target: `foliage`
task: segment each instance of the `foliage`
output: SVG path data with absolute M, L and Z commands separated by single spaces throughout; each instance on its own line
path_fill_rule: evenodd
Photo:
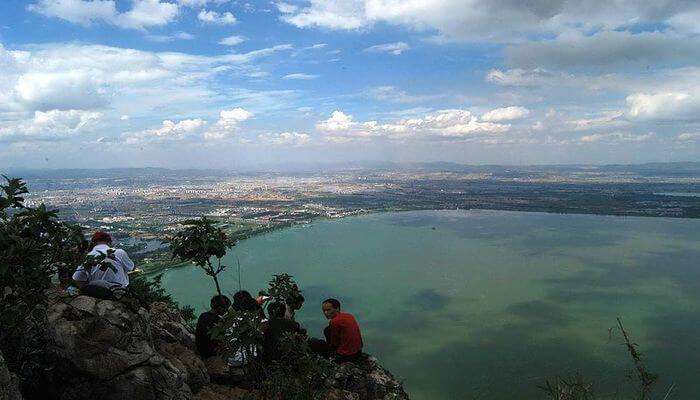
M 230 308 L 223 317 L 222 322 L 212 330 L 212 337 L 221 341 L 223 348 L 223 353 L 230 357 L 242 359 L 243 363 L 254 360 L 262 343 L 263 337 L 261 325 L 260 315 L 257 310 L 247 310 L 241 311 Z
M 168 241 L 169 242 L 173 258 L 178 258 L 182 260 L 191 262 L 203 269 L 206 274 L 213 278 L 218 294 L 222 294 L 217 275 L 227 268 L 226 266 L 221 264 L 221 259 L 225 256 L 227 250 L 235 245 L 235 240 L 229 238 L 224 230 L 216 226 L 216 221 L 203 217 L 199 219 L 193 219 L 182 222 L 185 228 L 179 232 Z M 216 257 L 217 261 L 216 268 L 211 262 L 211 257 Z
M 628 352 L 634 363 L 636 379 L 639 384 L 638 390 L 634 399 L 642 400 L 646 400 L 650 398 L 650 393 L 652 388 L 658 379 L 658 376 L 649 372 L 646 367 L 642 359 L 642 355 L 638 350 L 638 345 L 630 340 L 629 336 L 622 323 L 622 319 L 618 317 L 617 319 L 619 330 L 623 337 Z
M 43 203 L 34 209 L 25 205 L 23 195 L 29 192 L 23 180 L 4 177 L 7 183 L 0 187 L 0 349 L 4 354 L 9 368 L 20 375 L 28 386 L 36 387 L 46 376 L 51 364 L 46 357 L 43 329 L 45 323 L 48 298 L 47 290 L 52 286 L 51 279 L 57 272 L 64 273 L 79 262 L 87 244 L 80 227 L 59 221 L 57 210 L 49 210 Z
M 624 344 L 634 364 L 634 373 L 630 374 L 630 378 L 638 384 L 634 394 L 630 396 L 626 396 L 620 397 L 628 400 L 650 400 L 652 388 L 658 380 L 658 376 L 649 372 L 644 363 L 637 344 L 632 342 L 619 317 L 617 317 L 618 329 L 624 341 Z M 594 395 L 593 384 L 584 379 L 581 375 L 577 374 L 572 378 L 557 378 L 546 381 L 544 385 L 540 387 L 545 393 L 550 400 L 591 400 L 602 399 L 603 397 Z M 667 399 L 673 389 L 673 385 L 668 391 L 663 400 Z
M 581 375 L 577 374 L 572 378 L 556 378 L 552 380 L 548 380 L 541 388 L 546 394 L 548 399 L 555 400 L 594 400 L 593 389 L 593 385 L 585 380 Z
M 269 281 L 269 290 L 264 294 L 271 296 L 275 301 L 284 303 L 288 299 L 292 298 L 296 295 L 302 293 L 291 275 L 284 273 L 281 274 L 273 275 L 273 279 Z
M 264 398 L 282 398 L 292 400 L 308 400 L 325 398 L 327 391 L 330 387 L 329 382 L 335 376 L 336 366 L 330 361 L 313 353 L 310 349 L 305 339 L 296 335 L 289 334 L 280 341 L 280 358 L 262 366 L 259 371 L 260 388 Z

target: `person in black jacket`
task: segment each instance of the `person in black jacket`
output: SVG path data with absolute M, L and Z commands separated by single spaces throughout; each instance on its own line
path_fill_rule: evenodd
M 210 302 L 211 310 L 203 313 L 199 317 L 196 328 L 195 335 L 195 344 L 197 352 L 203 359 L 208 358 L 217 354 L 220 342 L 211 337 L 211 331 L 214 326 L 221 322 L 223 316 L 231 305 L 231 301 L 227 296 L 221 295 L 215 295 Z
M 306 331 L 295 321 L 285 318 L 286 304 L 279 302 L 269 304 L 268 309 L 269 320 L 263 325 L 263 352 L 265 360 L 270 361 L 279 360 L 283 354 L 281 343 L 285 336 L 290 334 L 305 337 Z

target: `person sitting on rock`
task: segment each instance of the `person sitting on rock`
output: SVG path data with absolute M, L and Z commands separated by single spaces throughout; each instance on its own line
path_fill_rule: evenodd
M 266 361 L 270 361 L 279 360 L 283 354 L 283 347 L 282 343 L 286 335 L 298 335 L 302 337 L 306 336 L 306 330 L 301 327 L 300 324 L 285 317 L 285 313 L 286 307 L 284 303 L 279 302 L 275 302 L 268 305 L 267 309 L 268 311 L 269 319 L 263 323 L 262 327 L 263 333 L 263 354 Z
M 329 324 L 324 330 L 325 341 L 318 339 L 313 339 L 308 342 L 313 351 L 331 358 L 339 363 L 348 362 L 356 362 L 362 360 L 362 352 L 363 342 L 359 326 L 353 315 L 345 312 L 341 312 L 341 303 L 336 299 L 330 298 L 322 301 L 322 310 L 325 316 L 329 320 Z
M 211 310 L 201 314 L 198 319 L 195 332 L 195 345 L 197 353 L 204 359 L 211 357 L 218 354 L 219 348 L 221 343 L 217 340 L 213 339 L 211 335 L 211 331 L 216 325 L 222 321 L 222 317 L 227 311 L 231 305 L 231 301 L 227 296 L 221 295 L 216 295 L 211 298 L 210 303 Z
M 88 254 L 88 261 L 77 268 L 72 278 L 81 293 L 89 296 L 107 299 L 118 297 L 117 293 L 124 293 L 129 284 L 129 273 L 135 270 L 134 264 L 124 249 L 116 249 L 112 247 L 112 238 L 108 233 L 101 231 L 96 231 L 92 237 L 90 245 L 91 250 Z

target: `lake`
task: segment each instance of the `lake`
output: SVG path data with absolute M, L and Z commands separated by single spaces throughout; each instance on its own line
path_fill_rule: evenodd
M 619 315 L 634 341 L 638 343 L 650 370 L 660 375 L 659 392 L 675 384 L 673 399 L 694 398 L 700 390 L 698 378 L 700 319 L 700 220 L 457 210 L 381 213 L 336 220 L 325 220 L 270 233 L 241 242 L 225 258 L 229 267 L 222 280 L 227 293 L 238 290 L 235 253 L 241 261 L 243 287 L 254 294 L 265 286 L 272 274 L 286 272 L 295 276 L 307 300 L 297 319 L 318 337 L 326 323 L 320 310 L 320 300 L 335 296 L 360 322 L 367 352 L 375 354 L 386 367 L 403 380 L 412 399 L 535 399 L 544 397 L 538 386 L 553 376 L 569 376 L 578 372 L 596 383 L 597 393 L 610 394 L 626 385 L 632 364 L 615 326 Z M 214 290 L 210 279 L 195 267 L 167 270 L 162 281 L 178 301 L 204 311 Z

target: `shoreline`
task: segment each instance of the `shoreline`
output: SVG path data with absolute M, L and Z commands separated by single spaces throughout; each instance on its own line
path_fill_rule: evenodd
M 591 216 L 625 218 L 629 217 L 649 219 L 694 220 L 700 219 L 699 217 L 660 216 L 623 213 L 616 214 L 610 213 L 601 214 L 597 213 L 573 212 L 561 212 L 542 210 L 529 210 L 494 208 L 412 208 L 377 210 L 362 210 L 352 214 L 335 217 L 320 216 L 315 218 L 291 222 L 285 222 L 265 227 L 262 229 L 252 231 L 238 237 L 233 236 L 236 240 L 237 244 L 241 242 L 297 226 L 308 225 L 315 222 L 339 220 L 354 217 L 358 217 L 384 213 L 399 213 L 423 211 L 492 211 L 515 213 L 550 214 L 559 215 Z M 143 275 L 149 278 L 166 272 L 170 270 L 193 265 L 186 262 L 177 262 L 172 264 L 160 267 L 144 268 Z M 153 255 L 168 255 L 168 247 L 163 247 L 152 251 L 139 254 L 139 259 L 147 258 Z

